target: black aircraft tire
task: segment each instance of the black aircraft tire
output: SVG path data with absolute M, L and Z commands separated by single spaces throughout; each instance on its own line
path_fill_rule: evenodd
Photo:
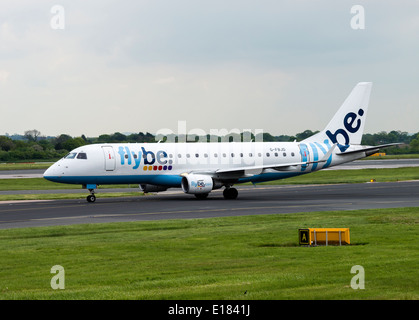
M 95 202 L 96 198 L 95 195 L 88 195 L 86 199 L 87 199 L 87 202 Z
M 228 188 L 223 191 L 223 195 L 225 199 L 236 199 L 238 195 L 238 192 L 236 188 Z
M 209 194 L 210 193 L 203 193 L 199 194 L 195 194 L 195 197 L 198 199 L 202 200 L 207 198 Z

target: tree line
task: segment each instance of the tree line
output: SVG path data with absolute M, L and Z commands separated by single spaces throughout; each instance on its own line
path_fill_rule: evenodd
M 7 136 L 0 136 L 0 161 L 18 161 L 41 160 L 56 160 L 64 156 L 70 151 L 81 146 L 94 143 L 153 143 L 159 141 L 164 142 L 168 141 L 179 142 L 221 142 L 244 141 L 260 141 L 271 142 L 280 141 L 284 142 L 289 141 L 301 141 L 319 131 L 306 130 L 293 136 L 285 135 L 274 136 L 268 133 L 263 133 L 262 137 L 249 132 L 245 132 L 238 134 L 230 133 L 226 136 L 218 137 L 208 136 L 156 136 L 147 132 L 132 133 L 127 135 L 117 132 L 110 134 L 105 134 L 92 138 L 88 138 L 84 135 L 77 137 L 72 137 L 66 134 L 62 134 L 56 137 L 48 137 L 42 136 L 38 130 L 27 130 L 25 134 L 18 139 Z M 410 136 L 407 132 L 396 131 L 384 132 L 385 131 L 373 134 L 363 134 L 362 144 L 367 145 L 377 145 L 391 143 L 404 143 L 401 147 L 386 149 L 387 154 L 400 154 L 419 153 L 419 132 Z

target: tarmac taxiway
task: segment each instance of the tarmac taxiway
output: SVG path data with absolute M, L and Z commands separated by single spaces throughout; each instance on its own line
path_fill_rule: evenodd
M 323 185 L 289 185 L 275 186 L 261 185 L 256 187 L 250 186 L 237 186 L 240 196 L 235 200 L 224 200 L 221 190 L 214 190 L 206 200 L 199 200 L 178 190 L 144 196 L 120 198 L 100 198 L 100 192 L 95 203 L 88 203 L 84 200 L 15 201 L 7 202 L 0 202 L 0 229 L 13 228 L 92 223 L 154 220 L 171 219 L 189 219 L 262 214 L 283 214 L 303 212 L 394 208 L 419 206 L 419 181 L 347 184 Z

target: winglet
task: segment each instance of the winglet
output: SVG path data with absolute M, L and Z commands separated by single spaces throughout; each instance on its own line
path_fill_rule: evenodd
M 329 158 L 333 152 L 337 145 L 338 144 L 334 144 L 329 150 L 323 157 L 323 158 L 317 161 L 313 161 L 305 163 L 308 164 L 319 163 L 328 161 Z
M 329 158 L 333 152 L 337 145 L 337 143 L 335 143 L 329 150 L 326 154 L 319 162 L 326 162 Z

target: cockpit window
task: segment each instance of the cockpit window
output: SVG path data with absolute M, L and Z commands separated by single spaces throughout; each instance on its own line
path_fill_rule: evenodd
M 80 152 L 77 156 L 77 159 L 87 159 L 87 154 L 85 153 Z
M 65 158 L 66 159 L 74 159 L 76 157 L 77 153 L 70 153 L 66 155 Z

